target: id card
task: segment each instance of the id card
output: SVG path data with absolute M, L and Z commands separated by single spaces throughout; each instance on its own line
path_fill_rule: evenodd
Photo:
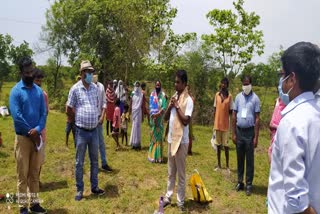
M 243 108 L 241 112 L 241 118 L 246 118 L 247 116 L 247 108 Z

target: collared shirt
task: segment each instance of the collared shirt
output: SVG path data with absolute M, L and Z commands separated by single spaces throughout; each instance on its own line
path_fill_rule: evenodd
M 172 131 L 174 120 L 176 113 L 176 108 L 172 108 L 170 114 L 169 124 L 168 139 L 168 143 L 171 143 L 172 135 Z M 193 101 L 190 95 L 187 99 L 186 109 L 185 112 L 185 116 L 192 116 L 193 108 Z M 187 126 L 183 126 L 183 134 L 181 142 L 181 144 L 185 144 L 189 143 L 189 123 Z
M 299 213 L 303 211 L 310 205 L 315 209 L 317 213 L 320 213 L 320 182 L 319 178 L 320 166 L 320 137 L 319 133 L 320 127 L 320 107 L 317 106 L 312 92 L 305 92 L 300 95 L 290 102 L 281 113 L 282 118 L 278 127 L 276 136 L 273 144 L 272 159 L 269 179 L 268 196 L 268 213 Z
M 98 105 L 99 99 L 97 86 L 93 83 L 90 84 L 88 89 L 86 89 L 82 82 L 83 81 L 79 81 L 71 87 L 68 98 L 67 105 L 68 106 L 75 109 L 75 125 L 82 128 L 91 129 L 97 127 L 98 123 L 98 117 L 99 109 Z
M 98 111 L 99 116 L 101 115 L 103 107 L 105 110 L 106 108 L 107 103 L 106 98 L 105 89 L 103 84 L 99 82 L 98 81 L 96 85 L 98 89 L 98 95 L 99 93 L 98 100 L 98 105 L 99 109 L 98 107 L 99 113 Z
M 260 101 L 258 97 L 255 93 L 251 91 L 249 95 L 246 95 L 242 92 L 237 95 L 235 99 L 234 110 L 236 113 L 237 118 L 237 122 L 236 125 L 241 128 L 246 128 L 255 126 L 255 114 L 260 112 Z
M 45 126 L 47 113 L 43 94 L 42 89 L 35 84 L 34 83 L 30 89 L 26 87 L 21 79 L 12 89 L 10 95 L 10 99 L 9 103 L 10 111 L 14 121 L 14 125 L 16 133 L 20 135 L 28 135 L 28 133 L 31 129 L 35 128 L 40 135 Z
M 316 101 L 318 106 L 320 106 L 320 88 L 315 94 Z

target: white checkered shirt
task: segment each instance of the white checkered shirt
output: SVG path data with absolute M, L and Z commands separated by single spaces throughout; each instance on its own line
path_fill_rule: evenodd
M 75 108 L 75 125 L 82 128 L 88 129 L 92 129 L 98 126 L 98 117 L 99 112 L 98 105 L 99 101 L 98 96 L 99 95 L 98 91 L 97 86 L 93 83 L 90 84 L 88 89 L 85 88 L 81 80 L 72 86 L 69 92 L 68 98 L 67 105 L 72 108 Z

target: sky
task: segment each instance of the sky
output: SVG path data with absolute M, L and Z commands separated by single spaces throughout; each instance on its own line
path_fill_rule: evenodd
M 318 11 L 320 7 L 320 0 L 309 0 L 305 1 L 297 0 L 246 0 L 244 5 L 246 12 L 254 12 L 260 16 L 260 25 L 258 29 L 262 30 L 264 34 L 265 47 L 263 56 L 253 58 L 254 63 L 262 62 L 266 62 L 268 57 L 273 53 L 279 51 L 280 45 L 286 48 L 295 43 L 301 41 L 308 41 L 320 45 L 320 14 Z M 41 26 L 45 24 L 45 12 L 50 6 L 53 0 L 0 0 L 1 5 L 0 22 L 0 34 L 8 34 L 12 36 L 14 40 L 14 45 L 20 45 L 24 40 L 28 42 L 33 50 L 39 43 L 39 39 L 41 31 Z M 177 33 L 195 32 L 199 35 L 213 33 L 213 29 L 206 18 L 206 14 L 211 10 L 216 9 L 233 9 L 232 0 L 171 0 L 171 6 L 178 8 L 178 13 L 171 28 Z M 49 54 L 35 53 L 34 60 L 40 65 L 45 64 Z

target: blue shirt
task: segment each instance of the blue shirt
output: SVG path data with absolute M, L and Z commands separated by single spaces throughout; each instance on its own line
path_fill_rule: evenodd
M 303 211 L 310 205 L 315 209 L 317 213 L 320 213 L 320 181 L 319 177 L 320 169 L 320 107 L 317 106 L 312 92 L 305 92 L 300 95 L 290 102 L 281 113 L 282 118 L 278 127 L 272 151 L 272 159 L 269 178 L 268 197 L 268 213 L 272 214 L 285 213 L 299 213 Z
M 30 89 L 26 87 L 21 79 L 12 89 L 10 95 L 9 105 L 12 117 L 14 122 L 15 132 L 20 135 L 28 135 L 28 133 L 31 129 L 35 128 L 39 134 L 44 129 L 46 122 L 46 117 L 47 115 L 45 102 L 43 94 L 42 89 L 35 84 L 34 83 Z
M 246 95 L 242 92 L 236 96 L 234 106 L 234 110 L 236 113 L 237 120 L 236 125 L 241 128 L 246 128 L 255 126 L 255 114 L 260 112 L 260 101 L 258 97 L 254 92 L 250 92 L 250 94 Z
M 82 80 L 80 80 L 70 88 L 67 104 L 70 108 L 75 108 L 75 125 L 82 128 L 91 129 L 96 128 L 98 124 L 98 119 L 99 115 L 101 106 L 99 106 L 99 91 L 96 85 L 93 83 L 90 84 L 88 89 L 83 85 Z

